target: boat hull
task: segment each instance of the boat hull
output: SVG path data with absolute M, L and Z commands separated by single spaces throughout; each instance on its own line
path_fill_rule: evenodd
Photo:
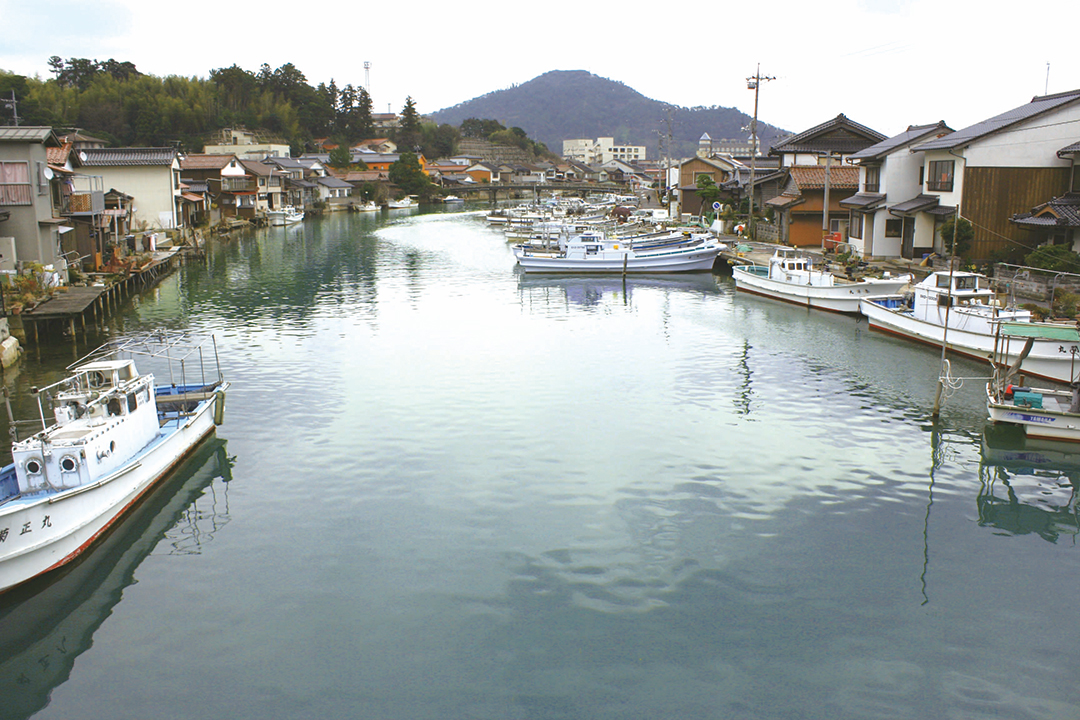
M 758 274 L 748 267 L 734 266 L 731 271 L 738 290 L 816 309 L 847 314 L 859 314 L 861 300 L 896 294 L 909 282 L 904 278 L 854 282 L 828 286 L 823 286 L 786 282 Z
M 128 462 L 107 477 L 89 485 L 17 499 L 0 506 L 0 593 L 70 562 L 84 551 L 206 437 L 215 431 L 215 405 L 223 400 L 223 393 L 199 403 L 191 415 L 169 420 L 161 434 Z M 175 428 L 167 429 L 170 422 Z
M 1050 405 L 1060 407 L 1048 396 L 1044 396 L 1049 407 L 1044 408 L 1022 407 L 1001 400 L 995 397 L 988 383 L 987 392 L 987 407 L 990 420 L 996 423 L 1006 423 L 1022 426 L 1026 437 L 1059 441 L 1076 442 L 1080 443 L 1080 414 L 1071 413 L 1058 409 L 1051 409 Z
M 865 299 L 860 306 L 861 312 L 867 317 L 869 328 L 939 348 L 944 340 L 948 350 L 956 354 L 978 360 L 988 360 L 994 352 L 995 337 L 992 333 L 967 331 L 962 327 L 963 311 L 954 312 L 956 322 L 951 322 L 947 334 L 943 325 L 916 318 L 912 314 L 889 308 L 871 299 Z M 1070 382 L 1076 370 L 1080 369 L 1080 359 L 1074 362 L 1073 348 L 1057 341 L 1035 340 L 1032 349 L 1023 362 L 1023 374 L 1064 383 Z M 1022 343 L 1014 343 L 1015 351 L 998 354 L 1006 364 L 1014 364 L 1022 347 Z
M 537 255 L 519 255 L 518 263 L 525 273 L 661 273 L 707 271 L 713 269 L 720 247 L 703 247 L 690 250 L 661 252 L 637 255 L 620 252 L 616 253 L 606 253 L 602 256 L 577 258 Z

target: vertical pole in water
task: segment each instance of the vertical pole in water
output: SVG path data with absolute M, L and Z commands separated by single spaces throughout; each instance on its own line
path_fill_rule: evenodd
M 949 314 L 953 301 L 952 295 L 955 260 L 954 254 L 956 246 L 957 230 L 960 218 L 960 204 L 958 203 L 953 220 L 954 224 L 952 246 L 949 256 L 950 271 L 949 276 L 948 301 L 946 306 L 941 349 L 941 365 L 939 371 L 939 375 L 932 412 L 932 417 L 937 418 L 940 412 L 944 381 L 943 374 L 946 362 L 947 337 Z
M 625 279 L 627 273 L 628 257 L 628 251 L 624 251 L 624 259 L 623 266 L 622 275 Z

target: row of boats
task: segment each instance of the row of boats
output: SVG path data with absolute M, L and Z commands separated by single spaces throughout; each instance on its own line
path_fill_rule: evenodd
M 666 213 L 663 209 L 640 209 L 632 207 L 628 202 L 637 200 L 612 195 L 589 202 L 575 198 L 554 198 L 544 203 L 501 209 L 486 216 L 487 223 L 502 230 L 508 241 L 514 242 L 513 250 L 517 266 L 525 273 L 554 273 L 565 274 L 598 273 L 643 274 L 712 271 L 720 252 L 728 248 L 717 236 L 716 229 L 683 226 L 665 227 Z
M 733 266 L 732 273 L 738 290 L 828 311 L 866 316 L 871 329 L 941 348 L 954 354 L 989 362 L 994 373 L 986 386 L 988 412 L 992 421 L 1019 424 L 1029 437 L 1080 441 L 1080 326 L 1075 322 L 1036 322 L 1030 311 L 998 296 L 985 275 L 968 271 L 938 270 L 918 282 L 909 274 L 854 278 L 815 267 L 811 257 L 792 249 L 779 249 L 766 264 L 746 263 Z M 517 265 L 524 273 L 655 273 L 711 271 L 725 246 L 714 233 L 679 229 L 630 234 L 618 234 L 549 219 L 528 225 L 532 237 L 513 246 Z M 1069 385 L 1069 390 L 1024 385 L 1028 377 Z
M 732 268 L 737 289 L 819 309 L 865 316 L 871 329 L 941 348 L 954 354 L 989 362 L 993 373 L 986 385 L 987 408 L 991 421 L 1020 425 L 1028 437 L 1056 440 L 1080 441 L 1080 326 L 1075 322 L 1037 322 L 1030 311 L 1002 298 L 991 288 L 989 278 L 973 271 L 938 270 L 915 284 L 911 275 L 855 279 L 841 278 L 826 270 L 814 269 L 810 258 L 790 250 L 776 251 L 767 265 L 747 264 Z M 1028 377 L 1069 385 L 1068 389 L 1024 385 Z

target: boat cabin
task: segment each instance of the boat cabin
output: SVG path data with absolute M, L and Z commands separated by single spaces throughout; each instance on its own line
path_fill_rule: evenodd
M 1013 306 L 999 299 L 997 293 L 991 288 L 989 279 L 984 275 L 972 272 L 954 271 L 936 271 L 914 286 L 914 295 L 912 301 L 912 312 L 916 318 L 932 322 L 944 321 L 940 314 L 941 309 L 952 307 L 962 310 L 961 316 L 950 321 L 950 328 L 955 323 L 967 323 L 968 329 L 976 327 L 970 324 L 977 317 L 988 323 L 1002 321 L 1031 322 L 1031 311 Z M 987 324 L 984 331 L 993 334 L 993 328 Z
M 157 437 L 159 428 L 152 374 L 139 375 L 132 359 L 95 361 L 79 366 L 64 380 L 36 391 L 42 423 L 41 430 L 27 439 L 12 444 L 12 453 L 20 493 L 71 488 L 99 480 L 115 470 L 133 454 Z M 46 405 L 51 406 L 52 425 L 45 425 Z

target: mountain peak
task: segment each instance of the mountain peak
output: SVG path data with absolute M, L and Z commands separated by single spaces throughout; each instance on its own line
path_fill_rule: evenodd
M 694 155 L 703 132 L 714 138 L 743 138 L 751 118 L 735 108 L 682 108 L 648 98 L 623 83 L 597 76 L 586 70 L 551 70 L 519 85 L 492 92 L 431 114 L 436 122 L 457 125 L 469 118 L 497 120 L 507 127 L 521 127 L 532 138 L 546 144 L 551 151 L 561 155 L 563 139 L 613 137 L 617 144 L 646 146 L 649 159 L 656 159 L 658 152 L 658 132 L 666 133 L 668 112 L 672 117 L 673 155 L 682 157 Z M 784 132 L 759 122 L 763 150 Z

